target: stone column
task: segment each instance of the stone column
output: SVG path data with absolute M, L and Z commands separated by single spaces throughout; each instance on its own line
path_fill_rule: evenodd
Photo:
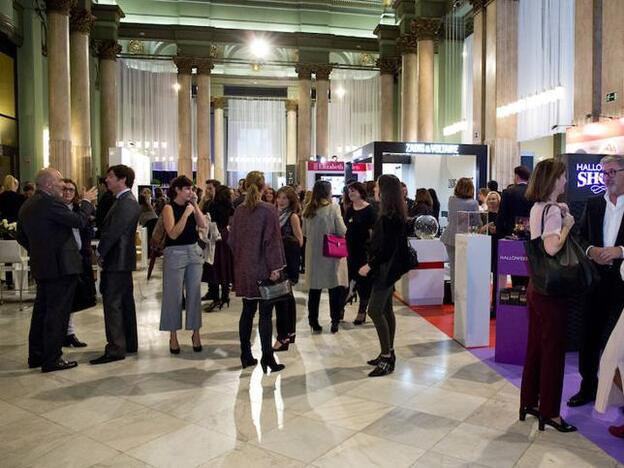
M 473 27 L 474 31 L 473 48 L 473 108 L 472 125 L 473 129 L 472 142 L 475 144 L 483 144 L 485 124 L 484 122 L 485 114 L 485 20 L 485 15 L 483 9 L 483 0 L 471 0 L 473 8 Z
M 117 141 L 118 94 L 119 92 L 119 69 L 117 61 L 117 56 L 121 51 L 121 46 L 114 40 L 106 40 L 99 43 L 100 72 L 100 137 L 101 141 L 100 160 L 100 174 L 104 175 L 109 165 L 109 149 L 116 147 Z
M 72 152 L 72 169 L 71 174 L 79 188 L 93 183 L 92 178 L 91 131 L 90 119 L 89 38 L 90 30 L 95 18 L 87 9 L 72 9 L 70 19 L 71 97 L 71 130 Z
M 178 151 L 177 176 L 184 175 L 191 179 L 193 178 L 191 153 L 192 149 L 191 120 L 191 74 L 194 63 L 192 58 L 184 57 L 175 57 L 174 62 L 178 70 Z
M 380 69 L 380 86 L 379 90 L 380 96 L 380 119 L 381 141 L 395 141 L 394 121 L 395 117 L 394 112 L 394 80 L 397 67 L 397 61 L 393 58 L 381 58 L 377 60 L 377 65 Z
M 316 81 L 316 154 L 328 158 L 329 156 L 329 117 L 328 113 L 329 95 L 329 76 L 333 68 L 328 65 L 322 65 L 317 67 L 315 71 Z
M 295 165 L 297 161 L 297 109 L 298 105 L 296 100 L 286 100 L 287 122 L 287 165 Z
M 439 30 L 441 21 L 437 18 L 429 18 L 422 17 L 414 19 L 414 26 L 418 40 L 418 136 L 420 141 L 431 142 L 434 138 L 434 40 Z
M 214 65 L 211 59 L 197 59 L 197 66 L 197 158 L 197 169 L 196 182 L 199 186 L 203 186 L 204 182 L 211 177 L 211 162 L 210 139 L 210 133 L 211 127 L 210 122 L 211 88 L 211 71 Z
M 401 139 L 404 141 L 417 141 L 418 137 L 417 126 L 418 128 L 418 86 L 417 79 L 418 63 L 417 50 L 418 46 L 417 42 L 417 38 L 413 31 L 409 33 L 401 35 L 399 39 L 399 47 L 402 57 L 401 105 Z
M 310 95 L 311 91 L 311 74 L 314 66 L 306 64 L 299 64 L 295 67 L 299 78 L 299 96 L 298 103 L 299 109 L 297 125 L 297 163 L 298 167 L 297 174 L 298 182 L 305 187 L 306 170 L 306 166 L 311 154 L 311 99 Z
M 46 0 L 47 14 L 48 81 L 49 119 L 49 139 L 50 165 L 56 168 L 66 177 L 71 176 L 72 172 L 71 133 L 70 82 L 69 33 L 69 12 L 72 0 Z
M 225 149 L 224 116 L 224 109 L 227 97 L 215 97 L 213 103 L 214 101 L 214 149 L 215 153 L 214 162 L 214 178 L 227 185 L 225 161 L 224 153 Z

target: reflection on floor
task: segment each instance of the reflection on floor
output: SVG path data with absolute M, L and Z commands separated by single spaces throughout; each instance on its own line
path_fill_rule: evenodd
M 94 367 L 86 362 L 101 353 L 105 342 L 101 306 L 76 315 L 78 336 L 90 347 L 65 354 L 81 362 L 78 368 L 46 375 L 25 368 L 30 310 L 8 302 L 0 307 L 0 467 L 113 467 L 338 466 L 445 467 L 458 466 L 525 467 L 548 466 L 618 466 L 616 461 L 579 434 L 559 434 L 552 430 L 540 433 L 535 420 L 517 422 L 518 389 L 421 317 L 396 302 L 398 330 L 395 344 L 398 360 L 394 375 L 377 379 L 366 378 L 366 361 L 378 353 L 376 334 L 370 322 L 357 328 L 350 324 L 356 313 L 356 305 L 348 307 L 345 325 L 337 335 L 329 334 L 327 298 L 323 296 L 321 316 L 325 329 L 322 335 L 311 335 L 306 325 L 303 293 L 298 293 L 300 319 L 296 345 L 278 357 L 288 367 L 281 373 L 264 376 L 259 368 L 240 370 L 237 326 L 241 302 L 233 299 L 230 308 L 203 316 L 203 353 L 192 353 L 188 331 L 181 336 L 182 354 L 170 356 L 167 336 L 158 331 L 160 303 L 160 278 L 159 273 L 146 285 L 143 272 L 136 275 L 140 352 L 120 362 Z M 259 343 L 257 338 L 253 350 L 259 358 Z

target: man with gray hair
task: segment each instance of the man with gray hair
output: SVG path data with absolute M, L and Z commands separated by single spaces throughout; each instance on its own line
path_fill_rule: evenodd
M 596 265 L 600 274 L 600 280 L 596 288 L 588 294 L 587 305 L 584 310 L 581 343 L 579 353 L 579 371 L 582 377 L 582 382 L 579 391 L 569 399 L 567 404 L 572 407 L 581 406 L 595 400 L 598 383 L 597 376 L 601 352 L 624 307 L 624 284 L 620 277 L 619 271 L 624 255 L 624 224 L 622 220 L 624 213 L 624 155 L 605 156 L 601 161 L 601 175 L 607 190 L 604 196 L 597 196 L 588 199 L 584 213 L 580 223 L 580 235 L 588 256 Z
M 62 359 L 62 345 L 67 329 L 70 311 L 78 278 L 82 271 L 82 259 L 71 229 L 86 227 L 94 210 L 92 202 L 97 197 L 97 191 L 92 189 L 83 193 L 79 213 L 68 210 L 61 198 L 64 185 L 59 171 L 52 168 L 45 168 L 38 172 L 36 179 L 36 191 L 22 206 L 18 215 L 17 240 L 29 252 L 31 271 L 37 285 L 36 297 L 33 309 L 29 337 L 29 350 L 28 363 L 30 368 L 41 367 L 42 373 L 68 369 L 77 366 L 76 361 L 66 361 Z

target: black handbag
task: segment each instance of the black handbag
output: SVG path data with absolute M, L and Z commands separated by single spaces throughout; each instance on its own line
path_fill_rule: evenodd
M 525 246 L 530 268 L 530 279 L 535 290 L 542 295 L 551 296 L 568 296 L 575 291 L 586 291 L 594 287 L 599 278 L 597 269 L 587 256 L 574 237 L 570 233 L 561 249 L 553 256 L 549 255 L 545 249 L 543 239 L 539 237 L 525 242 Z M 545 216 L 552 203 L 544 207 L 541 222 L 541 230 L 543 230 Z
M 262 300 L 266 301 L 267 303 L 272 304 L 288 299 L 288 298 L 292 291 L 292 287 L 290 281 L 282 275 L 276 282 L 270 280 L 258 281 L 258 287 Z

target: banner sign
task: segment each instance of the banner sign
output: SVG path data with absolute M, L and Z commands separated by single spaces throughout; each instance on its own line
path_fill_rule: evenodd
M 321 162 L 309 161 L 307 164 L 308 171 L 325 172 L 344 172 L 345 168 L 344 162 L 328 161 L 330 162 Z

